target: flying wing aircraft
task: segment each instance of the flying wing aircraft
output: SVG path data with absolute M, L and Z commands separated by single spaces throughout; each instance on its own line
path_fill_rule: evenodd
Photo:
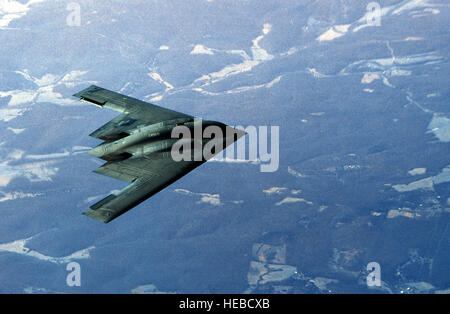
M 89 135 L 102 140 L 101 144 L 89 151 L 88 154 L 102 159 L 107 162 L 93 172 L 131 183 L 118 193 L 112 194 L 91 206 L 89 211 L 82 213 L 92 218 L 107 223 L 121 215 L 163 189 L 208 160 L 241 137 L 245 135 L 245 131 L 237 130 L 217 121 L 202 121 L 190 115 L 171 110 L 92 85 L 73 95 L 81 100 L 102 107 L 118 111 L 121 114 Z

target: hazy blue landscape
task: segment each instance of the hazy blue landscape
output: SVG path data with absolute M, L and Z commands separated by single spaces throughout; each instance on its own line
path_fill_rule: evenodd
M 373 2 L 352 0 L 160 0 L 100 1 L 0 0 L 0 293 L 450 293 L 450 80 L 450 3 L 444 0 L 390 0 Z M 93 84 L 178 111 L 235 126 L 279 126 L 279 166 L 276 172 L 260 172 L 261 160 L 212 160 L 109 224 L 103 224 L 80 214 L 111 192 L 126 187 L 126 183 L 91 172 L 104 162 L 85 153 L 101 141 L 88 135 L 118 114 L 80 101 L 71 95 Z M 381 285 L 367 286 L 367 265 L 373 261 L 380 265 Z M 80 264 L 81 286 L 69 286 L 66 281 L 70 261 Z

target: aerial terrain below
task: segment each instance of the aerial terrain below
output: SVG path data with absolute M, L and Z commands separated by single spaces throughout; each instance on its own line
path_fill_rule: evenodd
M 450 6 L 447 0 L 379 0 L 372 11 L 368 1 L 350 0 L 231 0 L 98 1 L 0 0 L 0 223 L 0 293 L 450 293 L 450 83 Z M 86 153 L 102 142 L 88 135 L 117 116 L 117 112 L 98 108 L 71 96 L 93 84 L 169 109 L 233 126 L 279 126 L 279 167 L 273 172 L 260 171 L 264 159 L 212 159 L 114 221 L 105 225 L 80 214 L 92 205 L 129 184 L 91 172 L 105 162 Z M 73 261 L 81 267 L 81 286 L 68 286 L 66 266 Z M 378 264 L 382 282 L 374 286 L 368 285 L 369 263 Z

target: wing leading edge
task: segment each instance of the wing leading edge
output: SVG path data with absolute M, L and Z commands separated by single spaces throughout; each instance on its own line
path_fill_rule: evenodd
M 140 125 L 146 125 L 168 120 L 180 118 L 194 118 L 192 116 L 155 105 L 96 86 L 93 85 L 73 95 L 83 101 L 88 102 L 100 107 L 114 110 L 120 112 L 121 114 L 89 135 L 104 140 L 114 140 L 122 135 L 126 135 L 128 131 L 134 129 Z

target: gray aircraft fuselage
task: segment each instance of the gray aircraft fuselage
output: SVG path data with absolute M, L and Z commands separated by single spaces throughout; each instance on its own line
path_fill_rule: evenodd
M 89 155 L 109 161 L 113 161 L 122 160 L 127 158 L 140 157 L 151 154 L 154 159 L 155 154 L 164 152 L 169 153 L 175 143 L 190 145 L 193 153 L 197 146 L 200 151 L 203 148 L 202 141 L 213 141 L 219 145 L 221 141 L 223 145 L 234 142 L 235 130 L 222 123 L 214 121 L 201 121 L 200 130 L 196 130 L 196 125 L 193 119 L 187 119 L 183 118 L 164 121 L 157 123 L 138 127 L 130 132 L 130 134 L 111 142 L 105 142 L 87 152 Z M 203 131 L 210 126 L 216 126 L 220 128 L 225 136 L 221 138 L 203 138 Z M 182 126 L 189 128 L 192 137 L 184 138 L 172 137 L 172 131 L 176 128 Z M 194 141 L 200 142 L 198 146 L 194 145 Z M 201 131 L 201 135 L 194 134 Z

